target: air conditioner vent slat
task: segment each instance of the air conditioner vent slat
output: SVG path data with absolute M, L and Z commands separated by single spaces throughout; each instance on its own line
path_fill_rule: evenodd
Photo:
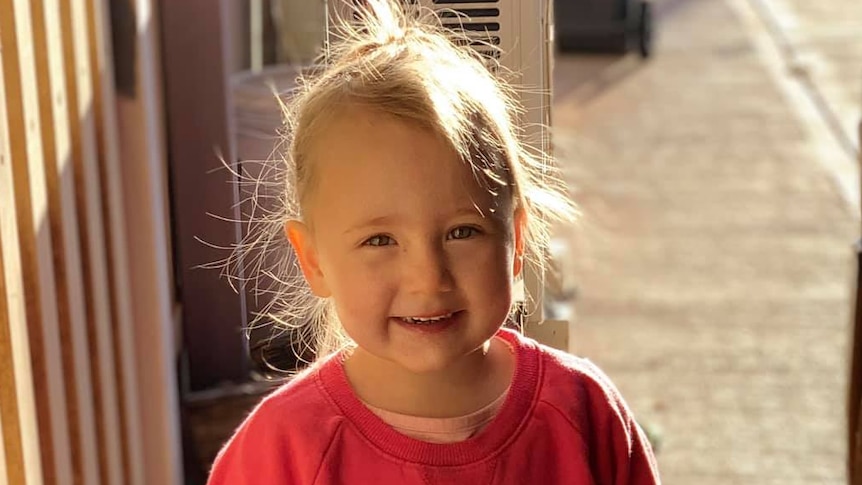
M 501 52 L 496 50 L 492 51 L 477 49 L 476 52 L 487 57 L 493 58 L 496 59 L 500 59 L 501 55 Z
M 486 38 L 479 41 L 475 41 L 470 43 L 471 46 L 479 46 L 486 45 L 491 44 L 489 45 L 499 46 L 501 41 L 500 37 L 496 36 Z
M 444 26 L 458 31 L 479 32 L 484 32 L 488 31 L 492 32 L 496 32 L 500 30 L 500 23 L 496 22 L 467 23 L 466 23 L 460 24 L 444 23 Z
M 499 0 L 433 0 L 434 5 L 455 4 L 478 3 L 499 3 Z
M 497 8 L 458 8 L 460 9 L 448 10 L 441 10 L 438 15 L 442 18 L 458 18 L 465 19 L 469 18 L 472 19 L 482 17 L 499 17 L 501 11 Z
M 499 46 L 501 42 L 501 38 L 498 36 L 473 36 L 466 39 L 455 39 L 453 40 L 457 45 L 462 46 L 466 45 L 475 46 L 485 46 L 489 45 Z

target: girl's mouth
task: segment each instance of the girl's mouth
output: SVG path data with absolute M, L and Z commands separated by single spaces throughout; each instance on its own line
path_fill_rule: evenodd
M 401 317 L 406 323 L 417 324 L 432 324 L 452 317 L 453 313 L 447 313 L 434 317 Z
M 418 331 L 425 333 L 434 333 L 442 331 L 448 328 L 460 320 L 461 311 L 456 311 L 432 317 L 397 317 L 393 319 L 402 326 L 411 330 Z

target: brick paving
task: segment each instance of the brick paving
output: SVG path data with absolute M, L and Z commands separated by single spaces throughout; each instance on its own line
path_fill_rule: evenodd
M 817 157 L 817 140 L 775 84 L 743 24 L 726 0 L 657 0 L 661 24 L 655 58 L 645 63 L 634 57 L 557 56 L 555 72 L 554 143 L 584 214 L 579 227 L 559 230 L 568 247 L 563 273 L 579 289 L 570 334 L 572 351 L 596 361 L 616 382 L 641 420 L 663 430 L 659 462 L 665 484 L 845 484 L 844 409 L 852 285 L 856 276 L 852 244 L 859 236 L 856 216 Z M 823 59 L 843 59 L 835 46 Z M 819 2 L 785 0 L 790 7 Z M 843 96 L 853 97 L 851 82 Z

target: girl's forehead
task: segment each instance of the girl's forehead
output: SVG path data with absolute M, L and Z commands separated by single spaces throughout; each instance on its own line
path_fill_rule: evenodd
M 367 183 L 393 181 L 409 182 L 411 177 L 422 175 L 427 177 L 463 180 L 470 176 L 471 170 L 445 138 L 417 123 L 367 108 L 349 108 L 339 116 L 332 118 L 328 126 L 320 130 L 311 147 L 309 161 L 314 171 L 327 178 L 353 176 Z
M 462 160 L 456 150 L 442 137 L 430 130 L 387 114 L 366 111 L 340 117 L 321 132 L 312 149 L 308 160 L 313 166 L 315 183 L 310 198 L 319 211 L 339 212 L 339 217 L 362 216 L 373 213 L 412 212 L 431 216 L 458 211 L 471 207 L 482 215 L 499 214 L 500 206 L 508 197 L 498 188 L 494 189 L 476 175 L 470 164 Z

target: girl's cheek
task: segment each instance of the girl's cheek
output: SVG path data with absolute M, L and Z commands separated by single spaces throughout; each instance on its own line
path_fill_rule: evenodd
M 369 258 L 353 266 L 350 277 L 358 288 L 364 293 L 370 295 L 384 293 L 388 291 L 395 283 L 396 276 L 398 275 L 398 268 L 396 262 L 388 258 Z
M 495 271 L 498 267 L 503 268 L 505 263 L 508 259 L 506 246 L 495 241 L 477 241 L 475 244 L 467 245 L 453 248 L 450 252 L 450 260 L 455 268 L 468 268 L 473 271 L 480 271 L 484 272 Z

